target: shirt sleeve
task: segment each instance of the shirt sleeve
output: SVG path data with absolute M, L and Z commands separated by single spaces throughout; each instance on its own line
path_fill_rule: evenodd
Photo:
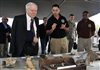
M 76 28 L 78 36 L 79 38 L 80 36 L 80 23 L 79 21 Z
M 93 25 L 92 29 L 93 33 L 95 30 L 95 24 L 96 23 L 92 22 L 92 27 Z
M 95 34 L 95 23 L 93 21 L 92 24 L 91 30 L 92 36 Z
M 65 17 L 66 28 L 67 27 L 69 27 L 68 22 Z

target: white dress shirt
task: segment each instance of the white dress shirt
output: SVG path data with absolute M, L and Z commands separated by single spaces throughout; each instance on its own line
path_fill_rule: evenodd
M 26 14 L 27 22 L 27 30 L 29 31 L 30 30 L 30 26 L 31 20 L 32 18 L 28 16 L 30 15 Z M 37 29 L 36 24 L 34 18 L 33 21 L 34 19 L 33 25 L 35 33 L 35 37 L 37 34 Z

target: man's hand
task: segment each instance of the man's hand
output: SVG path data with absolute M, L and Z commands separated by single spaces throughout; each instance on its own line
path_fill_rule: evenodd
M 55 22 L 52 26 L 52 30 L 56 30 L 55 29 L 57 25 Z
M 38 42 L 38 38 L 36 37 L 34 37 L 33 42 L 36 43 Z
M 61 25 L 60 29 L 64 29 L 66 25 L 67 24 L 61 24 Z
M 7 32 L 6 35 L 7 37 L 9 34 L 9 32 Z
M 36 37 L 34 37 L 32 44 L 34 47 L 38 41 L 38 38 Z
M 52 29 L 46 31 L 46 32 L 48 35 L 52 33 L 55 29 L 57 25 L 55 22 L 52 26 Z

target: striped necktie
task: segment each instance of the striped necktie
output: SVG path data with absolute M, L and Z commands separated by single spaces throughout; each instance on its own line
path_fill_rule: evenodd
M 33 27 L 34 19 L 31 19 L 30 28 L 31 32 L 32 31 L 35 37 L 34 25 Z

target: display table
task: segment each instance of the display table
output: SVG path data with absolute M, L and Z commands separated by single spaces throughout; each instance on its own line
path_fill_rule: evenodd
M 21 57 L 17 57 L 17 62 L 14 68 L 4 68 L 0 69 L 1 70 L 25 70 L 26 64 L 25 63 L 26 61 L 24 57 L 23 58 Z M 72 55 L 65 53 L 63 54 L 58 54 L 52 55 L 48 55 L 46 56 L 50 59 L 54 59 L 53 58 L 61 56 L 62 57 L 72 57 L 76 60 L 78 59 L 76 58 L 80 55 L 76 54 L 78 55 Z M 100 70 L 100 61 L 94 61 L 90 63 L 90 66 L 87 66 L 87 70 Z M 36 67 L 36 70 L 40 70 L 39 67 L 39 63 L 40 57 L 38 56 L 34 56 L 32 59 L 32 60 L 34 63 Z M 1 65 L 3 60 L 6 60 L 8 58 L 0 58 L 0 67 Z

